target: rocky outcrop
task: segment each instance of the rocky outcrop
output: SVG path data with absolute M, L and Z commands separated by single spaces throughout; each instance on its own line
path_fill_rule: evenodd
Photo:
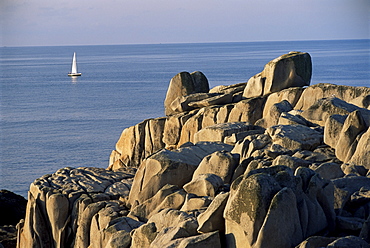
M 224 217 L 226 220 L 226 238 L 228 247 L 267 247 L 272 244 L 275 247 L 291 247 L 297 245 L 305 238 L 317 233 L 322 232 L 326 229 L 330 230 L 334 229 L 335 223 L 335 215 L 333 207 L 333 186 L 330 181 L 322 179 L 310 169 L 304 168 L 297 169 L 294 176 L 290 168 L 282 166 L 273 166 L 273 167 L 254 170 L 235 180 L 231 187 L 230 196 L 224 211 Z
M 36 180 L 31 184 L 28 196 L 27 212 L 26 217 L 23 221 L 18 224 L 18 247 L 89 247 L 104 247 L 109 243 L 118 238 L 116 232 L 123 230 L 129 233 L 135 225 L 138 226 L 139 222 L 124 217 L 128 212 L 126 206 L 121 203 L 120 199 L 128 196 L 134 174 L 122 172 L 113 172 L 97 168 L 64 168 L 51 175 L 46 175 Z
M 367 247 L 370 240 L 370 178 L 369 143 L 370 137 L 368 100 L 369 89 L 365 87 L 352 87 L 323 84 L 309 86 L 311 75 L 311 57 L 306 53 L 292 52 L 276 59 L 267 64 L 262 72 L 253 77 L 246 83 L 218 87 L 208 90 L 208 83 L 202 73 L 180 73 L 171 80 L 165 103 L 166 117 L 145 120 L 123 131 L 110 158 L 108 169 L 86 168 L 66 168 L 36 180 L 30 187 L 26 219 L 18 225 L 18 247 L 254 247 L 344 247 L 350 244 L 354 247 Z
M 291 52 L 275 59 L 266 64 L 262 72 L 250 78 L 244 91 L 243 96 L 247 98 L 260 96 L 275 92 L 292 87 L 297 87 L 308 86 L 310 83 L 312 71 L 312 64 L 310 55 L 308 53 L 296 52 Z
M 0 248 L 2 244 L 5 247 L 16 247 L 16 236 L 17 234 L 16 225 L 20 220 L 25 218 L 27 201 L 25 198 L 10 191 L 6 190 L 0 190 L 0 211 L 1 215 L 0 220 Z
M 369 108 L 369 102 L 370 88 L 366 87 L 357 87 L 331 84 L 327 83 L 320 83 L 311 86 L 305 89 L 296 105 L 296 109 L 305 110 L 307 109 L 319 100 L 323 98 L 334 97 L 338 98 L 344 101 L 352 104 L 357 106 L 361 108 Z
M 197 167 L 204 157 L 216 151 L 225 150 L 231 150 L 231 146 L 226 144 L 205 142 L 187 146 L 174 151 L 162 150 L 148 157 L 140 166 L 135 176 L 134 182 L 131 189 L 129 199 L 129 204 L 134 205 L 139 204 L 153 196 L 160 189 L 166 184 L 175 185 L 181 188 L 187 183 L 191 181 L 193 174 Z

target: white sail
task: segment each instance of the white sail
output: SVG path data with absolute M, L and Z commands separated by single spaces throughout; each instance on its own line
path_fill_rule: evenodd
M 76 52 L 74 52 L 72 61 L 71 72 L 67 75 L 70 76 L 81 76 L 81 73 L 78 73 L 77 66 Z
M 72 64 L 71 73 L 73 74 L 77 73 L 77 62 L 76 57 L 76 53 L 75 51 L 73 55 Z

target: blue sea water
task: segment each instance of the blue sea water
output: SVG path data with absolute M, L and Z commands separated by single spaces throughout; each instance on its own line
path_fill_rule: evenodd
M 211 87 L 245 82 L 252 76 L 260 72 L 267 62 L 290 51 L 302 51 L 310 53 L 313 63 L 313 76 L 310 84 L 329 83 L 370 87 L 370 40 L 338 40 L 332 41 L 250 42 L 246 43 L 170 44 L 136 45 L 41 47 L 0 47 L 0 113 L 1 117 L 0 122 L 0 189 L 7 189 L 26 197 L 30 182 L 42 175 L 52 173 L 60 168 L 68 166 L 72 167 L 89 166 L 107 168 L 110 153 L 113 149 L 123 129 L 148 118 L 164 116 L 163 103 L 170 79 L 179 72 L 201 70 L 207 77 Z M 83 76 L 76 78 L 68 77 L 73 52 L 77 52 L 78 67 Z

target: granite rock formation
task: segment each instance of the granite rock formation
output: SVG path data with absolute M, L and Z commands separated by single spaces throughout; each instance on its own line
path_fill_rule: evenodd
M 171 80 L 165 103 L 165 117 L 148 119 L 124 130 L 111 154 L 107 170 L 94 168 L 65 168 L 36 180 L 30 187 L 26 218 L 18 226 L 18 247 L 260 247 L 345 247 L 349 244 L 353 247 L 369 247 L 370 237 L 370 180 L 369 141 L 370 131 L 369 88 L 320 84 L 309 86 L 312 70 L 311 58 L 308 53 L 292 52 L 269 62 L 261 73 L 251 78 L 248 82 L 208 89 L 208 82 L 203 73 L 180 73 Z

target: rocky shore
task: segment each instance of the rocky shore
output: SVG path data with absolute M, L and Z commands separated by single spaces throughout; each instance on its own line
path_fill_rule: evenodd
M 21 196 L 7 190 L 0 190 L 0 248 L 11 248 L 16 247 L 17 239 L 16 240 L 17 234 L 16 226 L 19 221 L 25 217 L 27 201 Z
M 30 187 L 25 219 L 18 224 L 17 247 L 68 247 L 89 248 L 196 247 L 273 247 L 280 248 L 295 247 L 304 248 L 327 247 L 370 247 L 370 88 L 319 84 L 310 86 L 312 71 L 311 57 L 308 53 L 290 52 L 267 63 L 262 72 L 250 78 L 247 83 L 210 88 L 206 76 L 200 72 L 181 72 L 171 79 L 164 104 L 166 116 L 143 121 L 123 131 L 110 157 L 108 169 L 90 168 L 64 168 L 35 180 Z

